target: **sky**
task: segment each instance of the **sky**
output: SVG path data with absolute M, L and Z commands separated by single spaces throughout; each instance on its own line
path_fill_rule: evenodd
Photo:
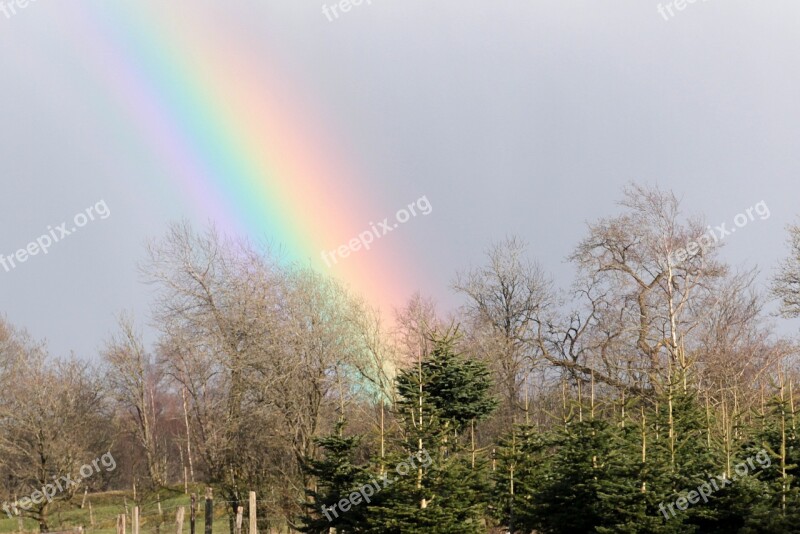
M 632 181 L 674 190 L 687 210 L 718 226 L 762 201 L 769 207 L 770 218 L 757 218 L 726 239 L 722 258 L 739 267 L 759 266 L 761 287 L 787 252 L 785 227 L 800 215 L 800 5 L 795 1 L 709 0 L 690 3 L 642 0 L 586 1 L 365 0 L 360 3 L 300 0 L 228 1 L 79 0 L 0 0 L 0 256 L 10 268 L 0 263 L 0 314 L 48 344 L 52 353 L 92 359 L 115 328 L 117 313 L 130 310 L 153 340 L 149 319 L 152 291 L 138 272 L 146 241 L 163 235 L 169 223 L 185 219 L 201 229 L 211 221 L 226 232 L 279 246 L 292 258 L 313 263 L 389 310 L 418 290 L 448 311 L 462 302 L 450 288 L 456 271 L 480 265 L 489 244 L 514 234 L 528 242 L 530 255 L 565 288 L 574 274 L 565 260 L 593 220 L 618 213 L 622 186 Z M 335 261 L 322 262 L 322 251 L 335 251 Z M 29 247 L 36 252 L 19 260 L 17 251 Z M 377 235 L 365 249 L 366 234 Z

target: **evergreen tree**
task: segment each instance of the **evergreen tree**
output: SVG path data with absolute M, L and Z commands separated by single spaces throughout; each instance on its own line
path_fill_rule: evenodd
M 417 465 L 415 471 L 398 477 L 395 482 L 382 492 L 371 509 L 369 518 L 370 532 L 393 533 L 466 533 L 482 531 L 488 486 L 485 461 L 476 461 L 474 465 L 462 442 L 463 435 L 467 428 L 488 416 L 496 406 L 496 401 L 488 395 L 491 387 L 488 370 L 485 365 L 457 354 L 454 348 L 455 338 L 449 334 L 433 339 L 433 351 L 415 367 L 402 371 L 397 378 L 398 397 L 397 414 L 403 437 L 399 445 L 401 453 L 394 458 L 399 461 L 406 457 L 420 457 L 426 453 L 431 459 L 429 465 Z
M 343 437 L 344 420 L 337 424 L 335 434 L 317 439 L 316 443 L 323 449 L 323 459 L 311 460 L 304 468 L 307 473 L 316 478 L 317 490 L 307 489 L 306 494 L 310 497 L 310 501 L 305 503 L 307 513 L 302 519 L 301 532 L 316 534 L 328 533 L 330 528 L 336 528 L 336 532 L 344 534 L 349 533 L 363 532 L 359 527 L 365 524 L 365 518 L 368 504 L 364 503 L 352 507 L 347 511 L 341 510 L 338 504 L 367 482 L 371 478 L 365 468 L 353 464 L 354 453 L 360 442 L 360 436 Z
M 661 534 L 687 532 L 681 520 L 666 517 L 660 510 L 663 494 L 657 490 L 668 485 L 665 478 L 668 472 L 667 465 L 656 455 L 648 454 L 648 450 L 653 447 L 654 436 L 648 423 L 648 412 L 639 406 L 640 418 L 621 422 L 608 435 L 611 442 L 606 461 L 605 477 L 598 482 L 598 513 L 601 523 L 595 531 L 606 534 L 619 533 L 631 534 L 646 533 Z M 635 410 L 636 405 L 627 407 Z
M 551 475 L 541 491 L 539 498 L 541 502 L 539 521 L 539 531 L 550 533 L 583 532 L 592 532 L 603 523 L 599 508 L 600 481 L 606 477 L 611 444 L 607 423 L 601 420 L 590 420 L 581 422 L 571 421 L 564 428 L 552 466 Z
M 399 415 L 407 420 L 413 420 L 418 414 L 421 407 L 445 426 L 454 435 L 461 433 L 469 422 L 484 420 L 496 407 L 498 402 L 488 394 L 491 388 L 490 372 L 484 363 L 466 358 L 455 352 L 455 336 L 448 334 L 434 340 L 433 349 L 429 357 L 418 366 L 402 371 L 397 379 L 398 404 L 397 408 Z
M 753 432 L 753 437 L 745 446 L 738 464 L 741 468 L 740 472 L 749 469 L 746 482 L 754 487 L 752 492 L 757 496 L 752 504 L 743 534 L 796 532 L 800 523 L 800 488 L 798 482 L 800 459 L 800 444 L 794 424 L 793 407 L 784 395 L 774 397 L 768 402 L 763 416 L 758 417 L 757 427 Z
M 529 425 L 521 425 L 514 428 L 510 434 L 500 440 L 496 458 L 497 465 L 492 477 L 493 489 L 491 500 L 493 517 L 512 531 L 529 532 L 542 526 L 540 518 L 544 516 L 540 499 L 543 488 L 552 477 L 552 457 L 557 445 L 556 435 L 548 431 L 541 431 Z
M 647 472 L 651 481 L 648 489 L 658 501 L 658 508 L 648 510 L 648 515 L 664 517 L 669 526 L 680 526 L 682 532 L 704 532 L 717 520 L 718 510 L 714 503 L 718 495 L 711 496 L 708 503 L 701 501 L 691 503 L 696 498 L 690 493 L 722 472 L 722 462 L 717 448 L 708 444 L 708 420 L 705 406 L 699 402 L 696 395 L 692 390 L 679 385 L 684 382 L 678 378 L 674 384 L 667 387 L 665 392 L 656 398 L 654 412 L 648 434 L 654 438 L 649 448 Z
M 448 457 L 431 457 L 431 462 L 423 471 L 421 483 L 413 471 L 405 475 L 396 471 L 388 471 L 390 485 L 377 496 L 369 510 L 368 528 L 365 532 L 375 533 L 418 534 L 429 533 L 440 534 L 483 533 L 483 518 L 485 510 L 484 497 L 487 486 L 484 465 L 473 469 L 468 459 L 461 454 Z M 394 456 L 398 466 L 408 462 L 398 456 Z

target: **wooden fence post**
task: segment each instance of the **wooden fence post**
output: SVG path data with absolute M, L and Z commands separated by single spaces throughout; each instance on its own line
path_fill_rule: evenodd
M 185 509 L 183 506 L 179 506 L 177 511 L 176 518 L 176 534 L 182 534 L 184 521 Z
M 132 533 L 135 534 L 139 534 L 139 508 L 140 507 L 136 506 L 133 508 L 132 525 Z
M 16 508 L 18 504 L 18 499 L 16 494 L 14 497 L 14 506 L 17 513 L 17 518 L 18 530 L 20 534 L 24 533 L 24 521 L 21 513 Z
M 160 493 L 157 493 L 157 506 L 159 519 L 158 517 L 158 523 L 159 525 L 164 522 L 162 505 L 161 502 L 161 497 Z
M 249 495 L 249 530 L 248 534 L 257 534 L 257 511 L 256 492 L 250 490 Z
M 126 515 L 124 514 L 120 514 L 117 518 L 117 534 L 126 534 Z
M 235 525 L 235 534 L 242 534 L 242 527 L 244 507 L 242 506 L 238 506 L 237 509 Z
M 213 489 L 209 487 L 210 488 L 206 488 L 205 501 L 205 534 L 212 534 L 213 530 Z
M 195 534 L 196 520 L 196 511 L 197 507 L 196 498 L 196 494 L 192 492 L 191 496 L 190 519 L 190 534 Z

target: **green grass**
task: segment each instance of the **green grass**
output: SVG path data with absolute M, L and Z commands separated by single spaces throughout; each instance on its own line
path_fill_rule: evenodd
M 67 530 L 83 525 L 88 533 L 97 534 L 116 534 L 116 517 L 126 512 L 127 502 L 127 532 L 131 533 L 131 518 L 135 504 L 132 492 L 115 491 L 87 495 L 87 504 L 82 510 L 80 506 L 83 496 L 78 494 L 71 502 L 56 501 L 50 506 L 48 523 L 51 531 Z M 176 534 L 176 514 L 178 507 L 185 506 L 185 515 L 183 532 L 189 533 L 190 496 L 184 494 L 182 489 L 163 488 L 156 493 L 138 494 L 140 513 L 140 533 L 147 534 L 158 532 L 160 522 L 160 532 L 164 534 Z M 226 504 L 215 500 L 213 534 L 230 534 Z M 191 488 L 198 496 L 196 533 L 203 534 L 205 526 L 204 515 L 203 487 Z M 0 510 L 0 533 L 18 532 L 18 518 L 10 519 Z M 25 532 L 32 533 L 39 532 L 39 526 L 36 521 L 26 518 L 23 522 Z M 91 503 L 94 520 L 94 529 L 90 525 L 89 503 Z M 158 496 L 161 500 L 162 516 L 158 514 Z

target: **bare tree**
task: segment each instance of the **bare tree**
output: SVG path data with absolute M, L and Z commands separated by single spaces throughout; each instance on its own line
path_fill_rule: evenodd
M 108 379 L 111 395 L 113 395 L 121 412 L 129 417 L 136 440 L 144 452 L 149 479 L 156 488 L 164 484 L 163 474 L 165 469 L 162 463 L 161 439 L 158 433 L 155 401 L 156 393 L 163 385 L 162 376 L 155 367 L 151 357 L 146 351 L 130 317 L 124 315 L 119 318 L 120 333 L 107 343 L 102 355 L 108 367 Z
M 12 332 L 5 324 L 1 329 L 2 335 L 3 386 L 0 402 L 0 448 L 3 452 L 2 468 L 9 493 L 20 496 L 14 507 L 15 511 L 38 522 L 42 532 L 49 531 L 49 513 L 53 500 L 68 500 L 88 485 L 102 483 L 102 478 L 86 479 L 79 475 L 80 468 L 98 458 L 102 452 L 108 451 L 111 444 L 110 426 L 100 376 L 91 366 L 74 358 L 61 361 L 49 358 L 43 346 L 33 342 L 23 333 Z M 58 482 L 59 489 L 49 498 L 44 498 L 40 489 Z
M 771 289 L 772 295 L 778 299 L 781 305 L 781 312 L 786 317 L 800 317 L 800 225 L 789 226 L 789 238 L 790 256 L 782 262 L 777 273 L 774 277 Z
M 420 293 L 416 293 L 410 297 L 405 306 L 395 311 L 395 328 L 393 334 L 398 359 L 397 363 L 401 368 L 416 364 L 421 354 L 428 354 L 432 349 L 431 337 L 434 332 L 443 328 L 443 322 L 432 299 L 423 297 Z
M 210 481 L 221 487 L 234 512 L 249 488 L 281 487 L 281 496 L 275 504 L 288 517 L 296 513 L 307 483 L 301 465 L 317 453 L 314 438 L 331 426 L 323 418 L 330 406 L 353 388 L 345 382 L 355 380 L 358 362 L 363 362 L 363 347 L 351 316 L 352 302 L 346 291 L 331 280 L 307 268 L 280 265 L 245 242 L 226 240 L 212 228 L 200 235 L 184 224 L 173 226 L 165 238 L 151 245 L 143 273 L 159 290 L 155 313 L 162 334 L 161 351 L 165 372 L 187 393 L 193 442 Z
M 490 247 L 487 254 L 488 264 L 482 267 L 458 274 L 453 285 L 456 290 L 468 297 L 466 312 L 473 329 L 472 339 L 480 348 L 477 352 L 485 357 L 494 369 L 503 400 L 502 413 L 513 422 L 520 411 L 526 409 L 521 403 L 522 389 L 537 358 L 537 353 L 533 341 L 541 316 L 553 305 L 552 285 L 539 266 L 525 256 L 527 246 L 514 236 Z
M 280 308 L 281 282 L 274 268 L 246 244 L 226 240 L 212 228 L 198 234 L 186 223 L 172 225 L 164 238 L 148 245 L 148 261 L 141 267 L 146 280 L 156 285 L 159 292 L 153 314 L 162 333 L 161 350 L 165 372 L 188 393 L 195 443 L 209 481 L 220 485 L 234 513 L 243 496 L 240 482 L 246 481 L 249 467 L 245 463 L 247 455 L 237 448 L 249 423 L 251 371 L 258 360 L 271 350 L 277 328 L 275 313 Z
M 574 320 L 568 330 L 585 335 L 584 345 L 593 349 L 583 354 L 585 368 L 602 369 L 598 377 L 641 389 L 656 386 L 669 378 L 673 371 L 685 377 L 692 360 L 684 349 L 687 335 L 696 328 L 704 315 L 718 303 L 716 294 L 728 271 L 714 257 L 719 246 L 706 234 L 706 226 L 697 218 L 682 222 L 679 201 L 672 192 L 635 185 L 625 188 L 622 206 L 627 210 L 624 214 L 590 224 L 588 237 L 581 241 L 570 259 L 579 267 L 578 291 L 588 304 L 584 319 Z M 567 345 L 573 348 L 575 340 L 567 339 Z M 582 328 L 587 321 L 590 328 Z

